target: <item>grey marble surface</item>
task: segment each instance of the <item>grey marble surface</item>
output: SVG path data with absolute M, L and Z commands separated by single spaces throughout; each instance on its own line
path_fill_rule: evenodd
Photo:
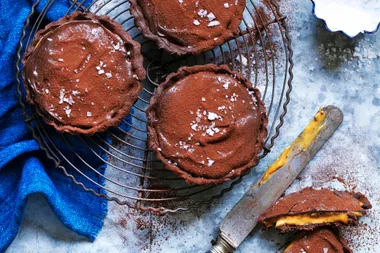
M 311 12 L 312 6 L 310 1 L 288 0 L 282 2 L 284 12 L 288 15 L 293 41 L 295 68 L 294 88 L 288 115 L 280 137 L 272 153 L 260 163 L 256 172 L 249 176 L 230 193 L 212 204 L 195 211 L 168 216 L 158 217 L 147 214 L 139 214 L 113 203 L 109 203 L 109 213 L 97 240 L 92 243 L 70 231 L 58 222 L 43 196 L 35 195 L 29 199 L 24 220 L 19 233 L 7 252 L 178 252 L 204 252 L 210 248 L 210 241 L 217 236 L 218 226 L 222 219 L 249 187 L 292 140 L 298 135 L 320 107 L 331 104 L 338 106 L 344 111 L 345 119 L 339 130 L 308 166 L 297 181 L 291 186 L 288 193 L 306 186 L 325 187 L 340 189 L 354 189 L 368 195 L 374 206 L 368 217 L 362 218 L 360 226 L 353 228 L 344 228 L 343 234 L 355 252 L 380 252 L 380 245 L 378 241 L 380 237 L 380 32 L 373 35 L 361 35 L 353 39 L 348 39 L 342 34 L 333 34 L 325 30 L 324 23 L 314 18 Z M 274 230 L 263 232 L 256 228 L 239 249 L 238 252 L 280 252 L 282 247 L 288 240 L 287 236 L 278 235 Z M 335 177 L 344 178 L 344 183 L 337 181 Z

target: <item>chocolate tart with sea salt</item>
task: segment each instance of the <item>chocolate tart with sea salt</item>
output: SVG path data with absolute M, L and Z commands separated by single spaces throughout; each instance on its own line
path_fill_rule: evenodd
M 283 253 L 301 253 L 299 252 L 308 253 L 352 253 L 352 250 L 348 246 L 347 242 L 340 236 L 339 232 L 334 229 L 326 228 L 320 228 L 316 230 L 309 232 L 304 232 L 299 235 L 296 240 L 289 245 Z
M 142 88 L 140 80 L 145 78 L 145 71 L 143 67 L 143 59 L 140 45 L 132 40 L 128 33 L 123 30 L 121 25 L 106 16 L 97 16 L 93 14 L 76 12 L 48 25 L 42 30 L 37 33 L 34 40 L 29 47 L 23 59 L 24 66 L 22 74 L 24 79 L 28 102 L 35 105 L 37 111 L 44 119 L 47 124 L 55 127 L 57 131 L 70 133 L 91 135 L 97 132 L 105 131 L 108 127 L 118 125 L 123 117 L 128 115 L 131 107 L 136 101 Z
M 164 83 L 159 86 L 156 94 L 152 97 L 147 114 L 149 119 L 148 124 L 149 144 L 155 154 L 164 164 L 168 168 L 191 184 L 219 184 L 237 177 L 258 163 L 258 155 L 263 148 L 265 139 L 267 135 L 267 125 L 268 121 L 265 107 L 258 89 L 252 87 L 251 83 L 239 74 L 231 71 L 226 65 L 220 67 L 211 64 L 202 66 L 186 67 L 181 68 L 177 73 L 169 75 Z
M 244 11 L 246 4 L 246 0 L 226 0 L 224 1 L 212 0 L 130 0 L 131 4 L 130 10 L 135 19 L 136 25 L 141 29 L 144 36 L 156 42 L 160 48 L 179 55 L 188 54 L 195 54 L 209 50 L 224 43 L 238 34 L 238 27 L 242 20 Z
M 268 228 L 273 226 L 281 232 L 287 232 L 295 230 L 312 230 L 322 226 L 331 226 L 338 227 L 344 225 L 357 225 L 358 218 L 365 214 L 365 210 L 372 207 L 369 201 L 364 195 L 360 193 L 337 191 L 332 191 L 327 189 L 317 190 L 310 188 L 306 188 L 299 192 L 293 193 L 279 200 L 261 216 L 259 220 L 264 226 Z

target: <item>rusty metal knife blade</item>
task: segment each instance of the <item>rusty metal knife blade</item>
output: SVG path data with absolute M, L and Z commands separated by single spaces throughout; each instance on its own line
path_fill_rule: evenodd
M 279 163 L 279 159 L 286 153 L 286 162 L 273 172 L 271 176 L 264 181 L 265 175 L 261 181 L 250 189 L 223 220 L 220 226 L 220 232 L 217 243 L 209 252 L 216 253 L 230 253 L 237 249 L 238 247 L 254 228 L 257 224 L 259 218 L 269 207 L 275 203 L 301 172 L 318 151 L 327 141 L 339 126 L 343 120 L 343 115 L 340 109 L 334 106 L 328 106 L 321 109 L 319 113 L 323 113 L 324 117 L 319 127 L 312 129 L 308 128 L 313 122 L 313 120 L 294 142 L 283 153 L 275 163 Z M 316 136 L 309 140 L 310 144 L 304 147 L 299 148 L 299 139 L 306 134 L 313 134 Z M 293 146 L 292 151 L 288 149 Z M 317 114 L 314 120 L 317 120 Z

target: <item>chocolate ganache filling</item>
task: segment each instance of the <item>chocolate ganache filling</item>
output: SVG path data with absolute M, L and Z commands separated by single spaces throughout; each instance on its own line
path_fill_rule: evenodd
M 157 42 L 160 47 L 165 49 L 170 52 L 180 54 L 203 52 L 223 43 L 238 33 L 238 27 L 242 20 L 243 16 L 243 12 L 246 4 L 246 0 L 226 0 L 224 1 L 214 0 L 131 0 L 131 12 L 135 18 L 135 22 L 142 31 L 144 36 Z
M 152 99 L 150 108 L 148 108 L 150 144 L 160 159 L 164 162 L 167 167 L 186 179 L 188 183 L 200 184 L 219 183 L 229 180 L 239 175 L 244 171 L 257 163 L 258 159 L 258 153 L 262 150 L 264 141 L 267 135 L 267 118 L 264 105 L 260 98 L 260 92 L 256 89 L 251 87 L 250 83 L 239 74 L 231 72 L 226 66 L 207 65 L 205 66 L 185 67 L 175 74 L 169 76 L 165 83 L 161 84 L 156 95 Z
M 56 22 L 51 23 L 43 30 L 37 33 L 36 38 L 31 44 L 24 58 L 23 74 L 27 93 L 27 100 L 36 105 L 37 112 L 42 115 L 47 123 L 54 126 L 59 131 L 64 132 L 90 134 L 104 130 L 108 127 L 119 124 L 122 117 L 128 115 L 130 108 L 134 103 L 142 87 L 140 80 L 144 78 L 143 59 L 140 53 L 140 45 L 132 40 L 130 36 L 122 29 L 121 25 L 111 20 L 106 16 L 99 16 L 77 12 Z

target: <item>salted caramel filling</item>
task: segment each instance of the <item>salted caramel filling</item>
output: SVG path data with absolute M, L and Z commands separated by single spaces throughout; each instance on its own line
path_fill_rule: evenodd
M 338 213 L 332 212 L 330 213 L 320 214 L 314 213 L 302 215 L 286 216 L 282 216 L 276 219 L 273 219 L 264 223 L 269 227 L 275 226 L 276 227 L 287 225 L 292 225 L 301 226 L 314 224 L 331 223 L 340 222 L 348 225 L 349 220 L 349 216 L 347 212 L 340 212 Z M 357 212 L 352 213 L 358 217 L 361 217 L 363 213 Z

